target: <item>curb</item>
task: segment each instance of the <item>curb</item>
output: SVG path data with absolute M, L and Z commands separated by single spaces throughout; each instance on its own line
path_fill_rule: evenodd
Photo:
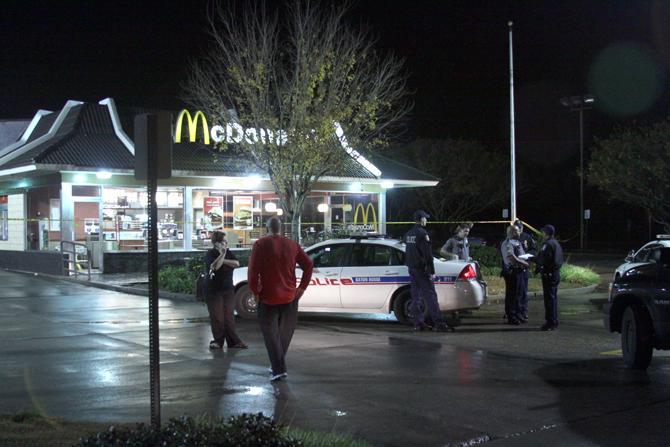
M 101 289 L 115 291 L 133 295 L 144 296 L 148 296 L 148 289 L 144 288 L 110 284 L 94 281 L 76 279 L 73 277 L 32 272 L 10 269 L 3 269 L 6 271 L 31 276 L 37 276 L 74 283 L 82 285 Z M 163 299 L 192 302 L 196 303 L 198 302 L 193 294 L 185 294 L 159 290 L 159 299 Z
M 575 288 L 561 289 L 558 290 L 558 295 L 582 295 L 592 293 L 598 286 L 598 284 L 588 286 Z M 505 296 L 501 294 L 499 295 L 491 295 L 487 297 L 486 304 L 504 304 Z M 543 299 L 543 292 L 528 292 L 528 299 Z

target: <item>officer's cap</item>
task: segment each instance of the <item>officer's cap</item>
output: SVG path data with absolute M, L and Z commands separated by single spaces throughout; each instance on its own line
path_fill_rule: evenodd
M 541 231 L 550 236 L 553 236 L 555 233 L 555 228 L 553 225 L 549 224 L 548 224 L 543 227 L 542 227 Z
M 422 210 L 418 210 L 416 211 L 415 211 L 413 216 L 415 221 L 419 221 L 422 218 L 430 219 L 430 215 L 426 212 Z

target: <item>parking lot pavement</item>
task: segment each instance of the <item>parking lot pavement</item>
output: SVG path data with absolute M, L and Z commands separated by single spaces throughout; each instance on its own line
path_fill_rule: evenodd
M 531 323 L 518 327 L 502 325 L 502 306 L 487 306 L 465 318 L 456 333 L 414 333 L 385 317 L 302 315 L 288 358 L 289 380 L 270 385 L 267 356 L 255 321 L 238 321 L 239 333 L 251 348 L 240 352 L 210 351 L 207 347 L 210 337 L 205 308 L 199 303 L 160 301 L 161 390 L 163 419 L 183 414 L 198 415 L 208 412 L 223 417 L 242 412 L 263 412 L 286 424 L 362 437 L 380 446 L 442 446 L 470 440 L 487 440 L 493 445 L 585 445 L 631 445 L 631 436 L 641 445 L 665 445 L 670 429 L 652 422 L 655 409 L 666 409 L 670 400 L 670 360 L 665 356 L 656 356 L 647 374 L 622 369 L 617 337 L 602 330 L 600 307 L 604 294 L 561 299 L 561 330 L 548 333 L 538 331 L 542 314 L 541 301 L 531 302 Z M 101 421 L 148 421 L 149 412 L 147 299 L 50 279 L 0 272 L 0 355 L 4 362 L 0 372 L 0 414 L 31 410 L 67 419 Z

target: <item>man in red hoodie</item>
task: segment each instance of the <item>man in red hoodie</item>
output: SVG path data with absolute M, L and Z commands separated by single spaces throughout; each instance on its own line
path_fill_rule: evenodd
M 308 285 L 312 275 L 313 263 L 297 242 L 281 236 L 281 221 L 276 217 L 272 217 L 266 222 L 269 234 L 254 243 L 248 267 L 248 284 L 258 303 L 258 315 L 261 329 L 270 360 L 272 372 L 271 381 L 276 381 L 287 377 L 285 357 L 297 323 L 298 302 Z M 295 269 L 296 263 L 301 267 L 302 274 L 299 286 L 296 289 L 296 281 Z

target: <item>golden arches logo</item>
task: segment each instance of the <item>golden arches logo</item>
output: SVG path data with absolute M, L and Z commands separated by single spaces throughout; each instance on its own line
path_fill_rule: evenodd
M 182 131 L 182 125 L 185 116 L 187 121 L 190 142 L 196 142 L 198 122 L 200 120 L 203 136 L 204 144 L 210 144 L 210 135 L 208 123 L 202 111 L 197 111 L 193 118 L 187 109 L 183 109 L 179 114 L 176 121 L 175 134 L 175 143 L 181 143 Z
M 371 224 L 376 229 L 378 224 L 375 206 L 371 203 L 368 203 L 366 207 L 360 202 L 356 207 L 354 215 L 353 220 L 354 225 L 358 224 L 358 220 L 359 212 L 361 213 L 362 221 L 362 225 L 368 225 L 368 221 L 371 213 L 372 220 Z

